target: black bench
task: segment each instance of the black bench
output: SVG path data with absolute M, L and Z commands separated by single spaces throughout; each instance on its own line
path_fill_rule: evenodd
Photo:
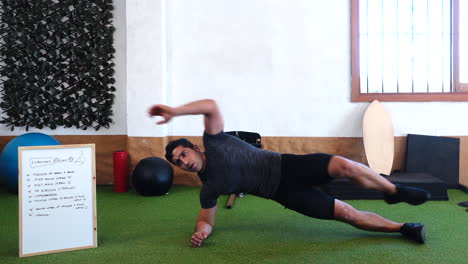
M 386 177 L 391 183 L 405 185 L 411 187 L 416 187 L 424 189 L 431 193 L 431 200 L 448 200 L 447 185 L 443 180 L 426 173 L 394 173 L 387 177 Z M 384 195 L 383 192 L 373 190 L 365 189 L 359 186 L 347 179 L 336 179 L 328 184 L 321 186 L 324 191 L 336 198 L 345 200 L 362 199 L 366 199 L 370 200 L 377 199 L 383 199 Z

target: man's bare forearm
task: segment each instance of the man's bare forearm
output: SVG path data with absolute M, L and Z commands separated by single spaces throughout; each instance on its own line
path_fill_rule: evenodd
M 160 116 L 164 119 L 157 122 L 158 125 L 165 124 L 169 122 L 173 118 L 176 116 L 191 115 L 204 115 L 204 120 L 205 132 L 212 135 L 216 134 L 223 131 L 224 126 L 224 122 L 221 113 L 215 100 L 209 99 L 195 101 L 178 107 L 172 107 L 165 105 L 158 104 L 151 107 L 148 112 L 150 116 Z
M 217 106 L 216 101 L 215 101 L 211 99 L 205 99 L 203 100 L 199 100 L 174 108 L 175 112 L 175 114 L 179 116 L 184 115 L 198 115 L 196 114 L 210 115 L 217 111 Z
M 216 101 L 211 99 L 205 99 L 196 101 L 174 108 L 173 109 L 173 116 L 192 115 L 196 115 L 200 114 L 204 115 L 204 121 L 205 131 L 209 134 L 213 135 L 218 133 L 223 130 L 224 126 L 224 122 Z
M 212 231 L 212 229 L 213 227 L 209 224 L 203 221 L 197 221 L 195 227 L 195 232 L 201 232 L 203 233 L 208 237 Z

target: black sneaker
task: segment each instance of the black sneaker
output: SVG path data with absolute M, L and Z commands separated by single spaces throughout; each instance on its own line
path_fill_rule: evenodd
M 425 228 L 424 224 L 418 223 L 405 223 L 400 229 L 400 233 L 405 237 L 411 240 L 415 241 L 419 243 L 425 243 Z
M 390 195 L 386 194 L 384 200 L 389 204 L 395 204 L 400 202 L 404 202 L 408 203 L 412 205 L 419 205 L 424 203 L 428 200 L 429 200 L 431 196 L 430 193 L 424 190 L 419 188 L 409 187 L 397 184 L 395 184 L 397 188 L 397 193 Z

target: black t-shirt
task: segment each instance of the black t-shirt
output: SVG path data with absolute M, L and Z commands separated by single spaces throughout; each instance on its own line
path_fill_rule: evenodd
M 203 141 L 205 149 L 206 162 L 204 171 L 198 174 L 203 183 L 200 195 L 201 208 L 211 208 L 215 206 L 218 198 L 221 194 L 246 193 L 270 199 L 273 197 L 279 185 L 281 176 L 281 154 L 257 148 L 249 144 L 234 136 L 221 132 L 215 135 L 210 135 L 205 132 L 203 136 Z

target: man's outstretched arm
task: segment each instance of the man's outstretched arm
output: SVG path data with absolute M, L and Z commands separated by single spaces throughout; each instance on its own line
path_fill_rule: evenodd
M 195 231 L 191 238 L 191 246 L 194 247 L 199 247 L 201 246 L 203 241 L 210 235 L 214 226 L 216 210 L 217 210 L 217 206 L 214 207 L 209 209 L 204 209 L 202 208 L 196 222 L 195 229 Z
M 196 115 L 200 114 L 204 115 L 204 121 L 205 129 L 206 133 L 213 135 L 221 132 L 224 128 L 224 122 L 221 113 L 215 100 L 209 99 L 202 100 L 196 101 L 174 108 L 169 106 L 163 105 L 156 105 L 152 106 L 149 110 L 149 116 L 160 116 L 165 119 L 156 123 L 159 124 L 164 124 L 170 121 L 173 117 L 177 116 L 188 115 Z

